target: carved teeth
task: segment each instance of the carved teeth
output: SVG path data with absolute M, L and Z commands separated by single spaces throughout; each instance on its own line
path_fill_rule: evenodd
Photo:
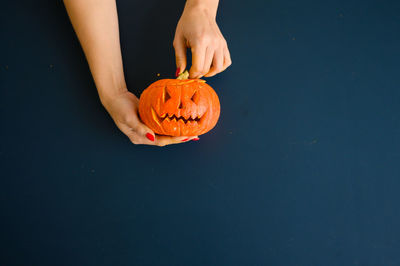
M 178 122 L 179 124 L 183 125 L 187 124 L 181 119 L 179 119 Z
M 183 115 L 183 116 L 187 121 L 190 117 L 190 116 L 188 113 L 187 115 Z
M 207 112 L 203 113 L 200 117 L 199 115 L 199 119 L 198 124 L 200 125 L 201 124 L 203 120 L 202 117 L 206 117 L 205 116 Z
M 176 122 L 180 122 L 184 124 L 191 125 L 196 125 L 201 122 L 202 117 L 206 114 L 201 115 L 193 113 L 193 114 L 182 114 L 181 116 L 177 116 L 176 114 L 165 113 L 159 116 L 156 113 L 152 108 L 152 114 L 154 119 L 158 121 L 160 124 L 163 120 L 168 122 L 172 121 Z

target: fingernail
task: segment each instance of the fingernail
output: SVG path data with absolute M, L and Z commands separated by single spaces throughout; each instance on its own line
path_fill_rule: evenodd
M 182 142 L 189 140 L 189 138 L 185 138 L 187 139 L 183 139 Z
M 180 69 L 179 66 L 176 70 L 175 76 L 178 77 L 178 76 L 180 72 Z
M 200 138 L 194 138 L 191 140 L 196 141 L 200 140 L 198 139 Z
M 146 136 L 150 141 L 154 141 L 154 136 L 150 133 L 146 133 Z

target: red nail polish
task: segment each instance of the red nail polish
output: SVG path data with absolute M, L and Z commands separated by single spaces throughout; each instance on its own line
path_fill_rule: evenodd
M 154 141 L 154 136 L 150 133 L 146 133 L 146 136 L 150 141 Z
M 176 70 L 175 76 L 178 77 L 178 76 L 180 72 L 180 69 L 179 66 Z
M 183 139 L 182 142 L 186 141 L 190 138 L 185 138 L 187 139 Z
M 191 140 L 195 141 L 198 141 L 200 139 L 198 138 L 195 138 Z

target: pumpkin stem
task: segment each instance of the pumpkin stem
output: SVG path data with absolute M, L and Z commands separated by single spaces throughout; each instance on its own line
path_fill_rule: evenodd
M 179 80 L 185 80 L 189 78 L 189 72 L 186 70 L 180 74 L 179 75 L 177 78 Z

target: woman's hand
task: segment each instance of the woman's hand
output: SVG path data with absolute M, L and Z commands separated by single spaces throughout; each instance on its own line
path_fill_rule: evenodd
M 197 140 L 197 136 L 185 137 L 186 136 L 176 137 L 161 136 L 157 135 L 140 121 L 138 113 L 138 98 L 127 90 L 123 70 L 122 59 L 120 47 L 118 25 L 118 18 L 115 0 L 64 0 L 65 5 L 74 28 L 84 51 L 102 103 L 113 119 L 119 129 L 135 144 L 145 144 L 163 146 L 176 143 L 181 143 L 193 139 Z
M 185 142 L 193 139 L 198 140 L 198 136 L 186 136 L 174 137 L 155 135 L 154 132 L 141 122 L 138 113 L 139 99 L 133 94 L 128 91 L 126 91 L 110 98 L 106 98 L 102 97 L 101 99 L 104 106 L 111 116 L 117 126 L 130 140 L 133 144 L 144 144 L 162 146 Z
M 204 1 L 188 0 L 182 15 L 178 23 L 173 43 L 176 57 L 177 75 L 183 72 L 187 65 L 186 52 L 187 48 L 191 48 L 192 58 L 192 64 L 189 72 L 191 78 L 210 77 L 225 70 L 232 63 L 227 43 L 219 29 L 215 19 L 218 0 L 208 0 Z

